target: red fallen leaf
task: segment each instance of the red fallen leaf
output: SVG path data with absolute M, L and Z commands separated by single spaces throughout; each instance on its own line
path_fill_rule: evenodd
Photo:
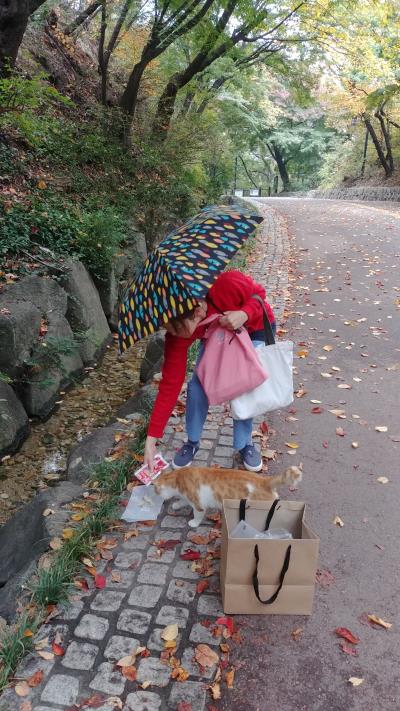
M 104 704 L 106 700 L 106 697 L 96 693 L 90 697 L 81 702 L 80 701 L 80 706 L 76 708 L 82 708 L 86 707 L 91 708 L 98 708 Z
M 158 541 L 155 541 L 154 545 L 158 548 L 165 550 L 170 550 L 174 549 L 178 544 L 179 546 L 181 542 L 182 541 L 173 539 L 165 540 L 162 539 Z
M 259 430 L 264 434 L 268 433 L 269 429 L 269 428 L 268 424 L 264 421 L 259 425 Z
M 336 429 L 336 433 L 337 435 L 342 437 L 345 436 L 345 432 L 344 432 L 343 428 L 339 427 L 337 428 Z
M 323 409 L 317 406 L 315 407 L 313 407 L 311 411 L 314 414 L 321 414 L 323 411 Z
M 229 631 L 231 635 L 234 633 L 234 621 L 232 617 L 220 617 L 216 620 L 216 624 L 225 626 Z
M 316 573 L 316 582 L 322 586 L 322 587 L 326 587 L 333 583 L 335 580 L 334 576 L 333 576 L 329 570 L 324 570 L 318 569 Z
M 95 578 L 94 579 L 95 587 L 99 589 L 103 589 L 106 585 L 106 577 L 100 574 L 96 574 Z
M 353 647 L 351 647 L 344 642 L 341 642 L 339 645 L 342 651 L 347 654 L 351 656 L 357 657 L 358 655 L 358 650 Z
M 207 580 L 202 580 L 198 582 L 196 586 L 196 592 L 200 594 L 204 592 L 209 586 L 209 581 Z
M 326 441 L 325 440 L 322 444 L 322 445 L 324 448 L 328 448 L 328 442 Z
M 200 552 L 191 550 L 192 549 L 188 549 L 185 553 L 181 554 L 180 557 L 183 560 L 196 560 L 200 559 Z
M 53 642 L 51 647 L 53 652 L 56 656 L 63 656 L 65 653 L 65 649 L 60 645 L 55 642 Z
M 44 673 L 42 670 L 38 670 L 29 678 L 27 680 L 28 685 L 33 688 L 39 685 L 43 679 Z
M 342 628 L 340 627 L 335 629 L 335 633 L 340 637 L 341 637 L 349 642 L 353 644 L 358 644 L 359 640 L 351 631 L 346 628 Z
M 136 667 L 132 666 L 127 666 L 129 667 L 124 667 L 122 670 L 122 675 L 130 681 L 135 681 L 136 679 L 137 672 Z
M 143 658 L 151 656 L 151 653 L 149 649 L 147 648 L 146 648 L 141 651 L 140 656 Z
M 212 623 L 211 620 L 207 619 L 200 621 L 200 623 L 201 625 L 207 628 L 209 628 L 210 627 Z
M 193 711 L 193 707 L 192 707 L 191 703 L 183 701 L 182 701 L 178 703 L 177 707 L 177 711 Z

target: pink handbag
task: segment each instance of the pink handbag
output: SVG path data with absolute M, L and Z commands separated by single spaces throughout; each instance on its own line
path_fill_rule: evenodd
M 267 379 L 268 375 L 262 367 L 258 359 L 247 330 L 243 328 L 233 331 L 224 328 L 219 325 L 220 314 L 214 314 L 201 322 L 198 326 L 209 326 L 202 338 L 205 342 L 205 350 L 197 367 L 196 372 L 208 399 L 210 405 L 227 402 L 238 396 L 255 388 Z

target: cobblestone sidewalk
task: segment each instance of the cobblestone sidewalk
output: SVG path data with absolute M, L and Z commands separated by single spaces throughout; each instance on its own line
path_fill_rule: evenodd
M 34 652 L 21 664 L 16 679 L 29 679 L 36 671 L 43 672 L 43 681 L 23 698 L 18 697 L 13 688 L 7 689 L 0 698 L 0 711 L 75 711 L 94 707 L 101 711 L 112 711 L 116 708 L 126 711 L 203 711 L 212 701 L 208 688 L 217 671 L 216 666 L 203 668 L 195 660 L 196 645 L 203 642 L 220 653 L 225 669 L 229 666 L 226 644 L 235 644 L 235 637 L 226 640 L 223 625 L 215 623 L 222 614 L 218 572 L 219 531 L 216 523 L 208 519 L 195 532 L 188 528 L 189 510 L 182 510 L 177 513 L 166 507 L 154 527 L 137 525 L 138 535 L 129 537 L 124 534 L 136 526 L 125 526 L 105 537 L 110 543 L 113 559 L 96 566 L 105 575 L 105 589 L 96 590 L 90 581 L 90 589 L 74 595 L 70 605 L 42 628 L 37 638 L 59 643 L 66 652 L 47 661 Z M 289 242 L 284 222 L 271 207 L 261 206 L 265 219 L 259 239 L 264 257 L 258 259 L 257 248 L 249 269 L 256 280 L 265 285 L 269 299 L 274 306 L 278 324 L 282 317 L 288 282 L 288 262 Z M 232 421 L 224 407 L 212 408 L 205 429 L 204 438 L 195 461 L 206 465 L 232 466 Z M 180 420 L 175 418 L 167 428 L 162 449 L 170 457 L 185 437 Z M 166 658 L 169 654 L 160 635 L 165 626 L 177 623 L 179 631 L 173 656 L 180 662 L 176 673 Z M 146 649 L 136 660 L 137 677 L 133 682 L 125 677 L 115 662 L 135 652 L 138 646 Z M 180 557 L 189 550 L 203 557 L 209 553 L 207 565 Z M 198 582 L 207 579 L 208 588 L 199 593 Z M 179 668 L 187 672 L 188 678 L 179 682 Z M 166 550 L 159 541 L 170 541 Z M 201 544 L 199 539 L 192 540 L 193 535 L 202 537 Z

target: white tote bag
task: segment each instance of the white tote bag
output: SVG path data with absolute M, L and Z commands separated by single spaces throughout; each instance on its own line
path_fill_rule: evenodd
M 256 347 L 256 353 L 262 366 L 269 375 L 268 379 L 252 390 L 239 396 L 231 401 L 231 413 L 233 418 L 239 420 L 249 419 L 268 412 L 288 406 L 293 400 L 293 343 L 289 341 L 283 341 L 275 343 L 273 333 L 267 317 L 264 304 L 260 298 L 254 297 L 262 303 L 264 310 L 264 320 L 265 344 Z

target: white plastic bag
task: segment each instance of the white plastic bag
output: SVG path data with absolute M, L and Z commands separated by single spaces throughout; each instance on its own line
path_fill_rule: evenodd
M 231 411 L 233 419 L 244 420 L 278 409 L 288 406 L 293 400 L 293 343 L 289 341 L 283 341 L 268 345 L 260 345 L 256 347 L 256 353 L 263 367 L 267 371 L 269 378 L 253 390 L 243 394 L 231 401 Z
M 156 520 L 161 510 L 163 503 L 163 498 L 155 493 L 153 485 L 140 485 L 133 489 L 127 506 L 121 516 L 122 519 L 128 522 L 132 522 L 148 520 Z

